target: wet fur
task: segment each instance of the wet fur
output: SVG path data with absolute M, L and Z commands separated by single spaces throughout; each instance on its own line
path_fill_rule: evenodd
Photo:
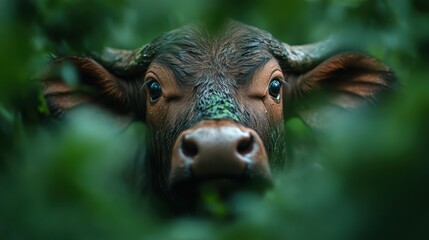
M 215 92 L 221 93 L 224 98 L 234 104 L 238 121 L 242 125 L 253 129 L 261 136 L 270 158 L 270 164 L 274 172 L 281 168 L 284 157 L 284 137 L 283 124 L 272 124 L 269 119 L 259 119 L 253 115 L 241 104 L 236 100 L 239 89 L 248 84 L 255 71 L 274 57 L 267 40 L 272 38 L 270 34 L 253 28 L 244 28 L 240 25 L 234 23 L 215 33 L 206 32 L 203 28 L 196 26 L 189 26 L 168 33 L 153 41 L 146 50 L 153 56 L 146 59 L 147 63 L 154 61 L 161 63 L 171 69 L 174 74 L 179 85 L 193 89 L 193 93 L 189 102 L 193 104 L 186 111 L 177 112 L 178 116 L 176 121 L 170 125 L 166 123 L 161 129 L 149 128 L 153 130 L 150 135 L 150 150 L 146 167 L 149 171 L 144 173 L 150 178 L 140 180 L 152 182 L 152 190 L 168 197 L 167 179 L 173 145 L 179 134 L 202 120 L 212 118 L 204 112 L 205 101 Z
M 151 194 L 168 203 L 177 203 L 175 196 L 171 196 L 167 188 L 167 181 L 173 145 L 181 131 L 191 127 L 203 119 L 210 119 L 212 115 L 206 112 L 205 106 L 214 92 L 221 93 L 223 97 L 233 105 L 230 111 L 234 120 L 246 127 L 254 129 L 260 136 L 268 153 L 271 167 L 274 173 L 282 168 L 285 157 L 284 126 L 275 122 L 267 116 L 262 118 L 258 115 L 237 97 L 240 90 L 248 85 L 255 71 L 273 58 L 277 60 L 286 78 L 284 104 L 285 118 L 300 115 L 306 123 L 317 128 L 317 122 L 298 114 L 301 109 L 317 110 L 317 106 L 304 100 L 310 95 L 322 91 L 348 95 L 348 99 L 330 103 L 346 109 L 351 109 L 364 102 L 371 102 L 378 97 L 380 93 L 389 91 L 396 81 L 393 73 L 387 66 L 371 58 L 361 55 L 345 54 L 302 72 L 302 67 L 290 64 L 286 54 L 282 52 L 283 44 L 264 31 L 235 22 L 232 22 L 214 32 L 208 32 L 204 26 L 187 26 L 167 33 L 148 44 L 138 54 L 138 69 L 131 74 L 116 71 L 107 65 L 102 66 L 89 58 L 69 57 L 61 58 L 60 62 L 65 60 L 73 62 L 79 71 L 83 84 L 92 85 L 97 91 L 97 95 L 86 94 L 91 101 L 121 114 L 132 113 L 135 119 L 149 124 L 150 131 L 148 142 L 148 152 L 139 155 L 134 170 L 138 188 L 143 192 Z M 174 113 L 178 116 L 172 122 L 164 121 L 162 127 L 158 129 L 148 123 L 146 117 L 147 99 L 144 81 L 144 76 L 149 66 L 154 60 L 171 69 L 179 86 L 192 89 L 188 108 Z M 55 110 L 65 110 L 70 104 L 61 105 L 61 100 L 47 94 L 48 103 L 55 103 L 50 107 Z M 360 100 L 353 105 L 355 98 Z M 71 89 L 69 94 L 76 94 Z

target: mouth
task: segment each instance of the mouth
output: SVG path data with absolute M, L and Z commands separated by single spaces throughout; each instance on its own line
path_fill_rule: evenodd
M 213 208 L 214 205 L 221 206 L 226 212 L 220 213 L 223 217 L 230 214 L 227 208 L 228 208 L 234 196 L 240 193 L 251 193 L 254 195 L 263 196 L 265 192 L 273 186 L 272 180 L 270 179 L 259 176 L 234 177 L 230 176 L 211 176 L 213 177 L 197 178 L 194 177 L 174 182 L 170 186 L 170 192 L 178 213 L 197 216 L 208 216 L 219 215 L 219 208 Z

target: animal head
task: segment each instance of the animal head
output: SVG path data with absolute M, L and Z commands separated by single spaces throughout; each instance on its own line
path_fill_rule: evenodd
M 236 22 L 230 22 L 217 32 L 208 32 L 201 26 L 187 26 L 167 33 L 140 48 L 133 50 L 108 49 L 102 53 L 91 57 L 67 56 L 54 60 L 51 69 L 65 62 L 73 63 L 79 75 L 81 85 L 90 87 L 91 91 L 83 91 L 66 85 L 59 76 L 50 71 L 44 79 L 46 100 L 54 115 L 61 116 L 69 109 L 81 104 L 92 103 L 107 109 L 128 120 L 145 122 L 150 130 L 150 138 L 147 155 L 139 159 L 145 167 L 135 169 L 136 174 L 143 176 L 140 186 L 149 186 L 146 190 L 168 199 L 180 208 L 192 209 L 198 198 L 198 190 L 201 185 L 209 184 L 217 189 L 222 196 L 228 196 L 239 189 L 262 191 L 272 184 L 272 178 L 282 167 L 285 160 L 284 121 L 292 117 L 299 117 L 312 128 L 321 129 L 326 123 L 327 108 L 351 111 L 376 103 L 380 96 L 390 91 L 396 83 L 393 72 L 384 64 L 371 57 L 358 53 L 342 53 L 337 51 L 334 46 L 324 43 L 296 46 L 291 46 L 276 39 L 270 33 Z M 320 95 L 326 96 L 315 102 L 314 97 Z

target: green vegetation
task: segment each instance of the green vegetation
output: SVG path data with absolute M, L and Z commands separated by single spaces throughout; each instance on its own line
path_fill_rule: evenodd
M 421 239 L 429 234 L 429 165 L 427 148 L 429 140 L 429 69 L 429 2 L 424 0 L 374 0 L 240 1 L 94 0 L 1 0 L 0 5 L 0 239 L 281 239 Z M 238 217 L 231 221 L 219 220 L 226 210 L 207 195 L 208 202 L 219 216 L 212 219 L 195 219 L 191 218 L 163 219 L 157 216 L 145 200 L 136 198 L 122 181 L 123 169 L 128 167 L 145 133 L 144 124 L 134 123 L 124 132 L 115 128 L 102 113 L 82 109 L 62 123 L 47 120 L 48 111 L 35 78 L 47 65 L 50 55 L 101 49 L 105 46 L 136 49 L 163 32 L 200 19 L 210 22 L 214 28 L 228 16 L 269 31 L 278 38 L 291 44 L 301 44 L 323 39 L 334 33 L 342 40 L 357 48 L 362 49 L 393 67 L 404 86 L 402 91 L 378 109 L 358 118 L 338 117 L 331 132 L 323 136 L 314 136 L 297 118 L 287 123 L 288 140 L 293 148 L 287 170 L 276 179 L 276 187 L 263 199 L 245 195 L 238 197 L 232 209 Z M 64 67 L 62 72 L 72 83 L 75 79 L 73 72 Z

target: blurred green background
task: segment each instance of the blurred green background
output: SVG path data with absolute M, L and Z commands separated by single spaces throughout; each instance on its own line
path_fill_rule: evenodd
M 1 0 L 0 5 L 0 239 L 265 239 L 421 239 L 429 235 L 429 159 L 427 150 L 429 146 L 429 2 L 425 0 L 369 0 L 245 1 L 185 0 L 181 1 L 117 0 Z M 262 199 L 244 195 L 236 199 L 236 204 L 230 210 L 238 217 L 229 221 L 221 220 L 224 213 L 214 202 L 213 211 L 214 217 L 210 219 L 181 218 L 163 219 L 150 210 L 149 204 L 133 195 L 123 182 L 122 170 L 129 165 L 145 134 L 145 126 L 135 122 L 124 132 L 114 128 L 108 118 L 101 118 L 102 113 L 85 109 L 63 123 L 53 122 L 46 118 L 48 113 L 35 76 L 46 67 L 52 54 L 98 50 L 106 46 L 132 49 L 140 46 L 162 33 L 188 23 L 203 20 L 215 26 L 227 18 L 232 18 L 268 31 L 278 38 L 291 44 L 302 44 L 324 39 L 334 34 L 351 45 L 364 50 L 391 66 L 403 84 L 403 89 L 385 105 L 358 118 L 339 118 L 332 132 L 323 136 L 314 136 L 297 118 L 287 123 L 287 137 L 292 147 L 287 171 L 276 179 L 276 187 Z

